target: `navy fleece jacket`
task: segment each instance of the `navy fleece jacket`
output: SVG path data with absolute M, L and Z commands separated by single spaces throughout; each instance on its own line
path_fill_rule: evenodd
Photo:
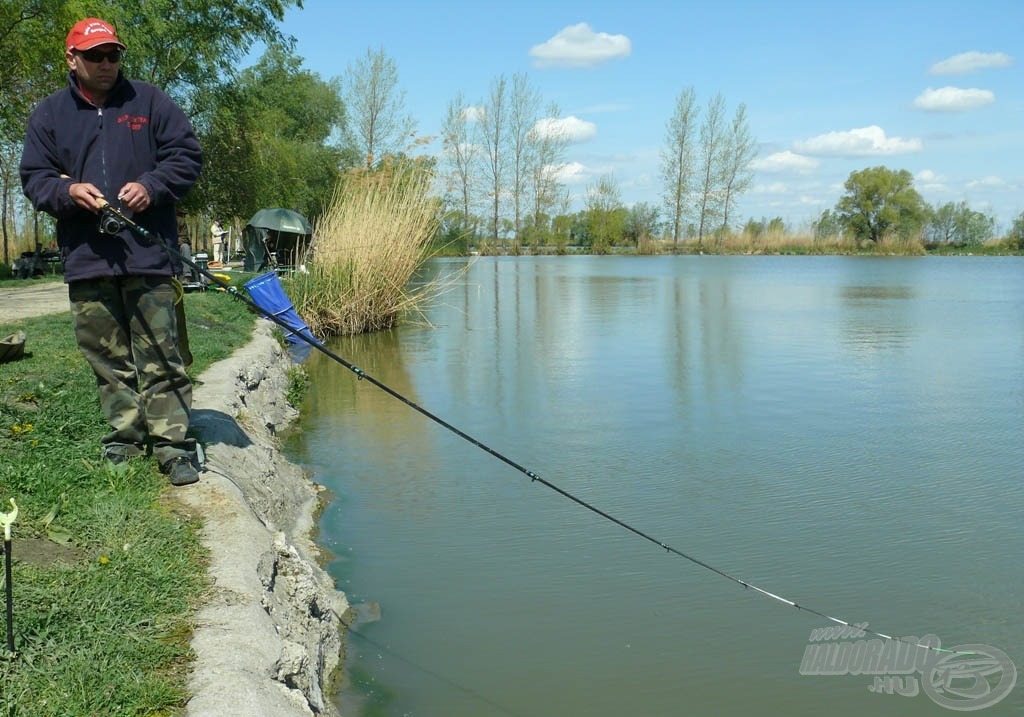
M 23 190 L 36 208 L 57 218 L 57 238 L 65 270 L 64 281 L 127 275 L 169 276 L 179 272 L 179 262 L 160 246 L 153 246 L 127 229 L 113 236 L 99 232 L 98 215 L 78 207 L 69 195 L 69 186 L 77 181 L 93 183 L 113 206 L 119 206 L 116 197 L 123 184 L 137 181 L 147 189 L 151 203 L 148 209 L 133 216 L 124 210 L 136 223 L 164 239 L 169 247 L 177 249 L 176 202 L 184 197 L 200 175 L 202 159 L 199 143 L 185 114 L 163 91 L 148 83 L 128 81 L 121 74 L 102 108 L 93 105 L 79 91 L 74 73 L 69 73 L 68 87 L 45 98 L 30 116 L 20 168 Z

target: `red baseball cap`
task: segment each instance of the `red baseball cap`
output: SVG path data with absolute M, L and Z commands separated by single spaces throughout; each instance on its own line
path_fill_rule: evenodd
M 84 51 L 105 44 L 116 44 L 125 50 L 125 46 L 117 37 L 115 31 L 109 23 L 97 18 L 86 18 L 75 24 L 67 36 L 66 44 L 67 50 L 75 50 Z

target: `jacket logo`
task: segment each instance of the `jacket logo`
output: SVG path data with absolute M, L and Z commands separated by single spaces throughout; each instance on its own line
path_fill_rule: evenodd
M 149 122 L 149 117 L 135 116 L 124 114 L 117 118 L 117 124 L 127 124 L 130 129 L 134 131 L 138 131 L 144 128 Z

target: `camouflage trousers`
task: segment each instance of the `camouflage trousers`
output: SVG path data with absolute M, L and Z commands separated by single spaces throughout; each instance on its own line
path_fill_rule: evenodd
M 175 309 L 175 288 L 171 277 L 127 276 L 74 281 L 68 285 L 77 344 L 96 375 L 102 412 L 113 430 L 101 440 L 106 454 L 141 455 L 149 445 L 160 464 L 180 456 L 195 457 L 195 441 L 186 437 L 190 418 L 192 386 L 178 349 L 178 330 Z

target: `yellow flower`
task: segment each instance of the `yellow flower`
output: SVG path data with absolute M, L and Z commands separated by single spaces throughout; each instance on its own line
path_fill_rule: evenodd
M 99 562 L 101 565 L 105 565 L 109 563 L 110 561 L 108 557 L 104 555 L 103 555 L 99 557 Z

